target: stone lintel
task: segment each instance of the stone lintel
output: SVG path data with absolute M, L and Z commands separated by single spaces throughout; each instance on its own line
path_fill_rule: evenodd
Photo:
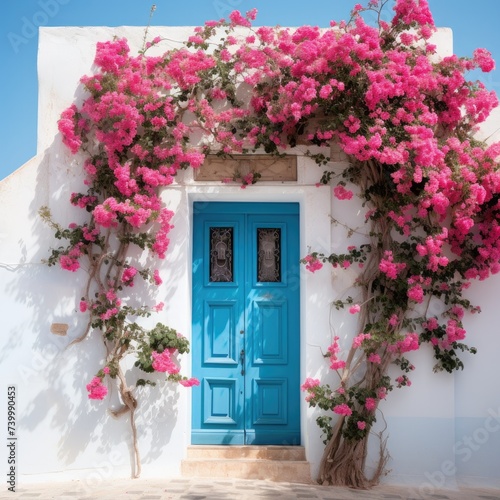
M 238 179 L 250 173 L 259 173 L 261 176 L 258 181 L 297 181 L 297 157 L 294 155 L 287 155 L 282 157 L 262 154 L 256 154 L 252 155 L 232 155 L 226 158 L 220 157 L 216 155 L 208 155 L 205 160 L 204 164 L 198 169 L 194 170 L 194 181 L 221 181 L 224 179 Z

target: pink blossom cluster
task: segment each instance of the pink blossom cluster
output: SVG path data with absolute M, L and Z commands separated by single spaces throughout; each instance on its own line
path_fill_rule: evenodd
M 422 303 L 424 298 L 424 291 L 421 285 L 417 284 L 409 288 L 407 294 L 409 299 L 417 303 Z
M 79 308 L 81 312 L 91 311 L 92 315 L 104 322 L 114 318 L 119 312 L 122 304 L 122 300 L 118 296 L 114 288 L 110 288 L 106 291 L 103 291 L 97 295 L 97 298 L 93 300 L 87 299 L 83 299 L 80 301 Z
M 379 354 L 372 352 L 367 356 L 367 360 L 368 362 L 376 364 L 380 364 L 381 362 L 381 358 Z
M 356 314 L 360 312 L 361 308 L 362 307 L 358 304 L 355 304 L 349 308 L 349 313 L 352 314 Z
M 466 332 L 458 323 L 455 319 L 451 319 L 447 321 L 446 330 L 446 340 L 447 344 L 451 344 L 457 341 L 463 340 L 465 338 Z
M 438 271 L 439 267 L 445 267 L 448 265 L 449 261 L 448 257 L 442 255 L 443 250 L 443 246 L 448 237 L 448 229 L 443 226 L 442 232 L 435 236 L 428 236 L 424 242 L 417 244 L 416 249 L 418 253 L 421 257 L 426 257 L 428 260 L 427 268 L 432 271 Z
M 188 378 L 183 378 L 179 380 L 179 384 L 185 387 L 188 387 L 199 386 L 200 384 L 199 380 L 196 378 L 190 377 L 192 378 L 186 379 Z
M 352 415 L 352 411 L 350 407 L 346 403 L 342 403 L 342 404 L 337 405 L 333 408 L 333 412 L 339 415 L 348 416 Z
M 384 257 L 380 261 L 379 266 L 379 270 L 383 273 L 389 278 L 393 280 L 397 279 L 399 274 L 406 268 L 406 263 L 398 263 L 394 262 L 393 252 L 387 249 L 384 253 Z
M 398 377 L 395 379 L 398 388 L 405 386 L 409 387 L 410 385 L 411 387 L 412 383 L 410 379 L 405 375 L 403 375 Z
M 301 390 L 305 391 L 309 391 L 320 385 L 320 380 L 318 379 L 314 379 L 310 377 L 308 377 L 301 386 Z
M 332 344 L 328 347 L 328 351 L 330 359 L 330 369 L 335 370 L 340 370 L 346 367 L 346 361 L 338 359 L 338 353 L 340 352 L 340 348 L 338 343 L 339 337 L 335 336 Z
M 419 341 L 419 337 L 417 333 L 409 333 L 404 336 L 404 338 L 399 340 L 394 344 L 392 344 L 387 347 L 388 351 L 397 353 L 401 354 L 419 349 L 420 345 Z
M 68 250 L 67 252 L 60 255 L 59 261 L 61 268 L 73 272 L 77 271 L 80 267 L 79 259 L 84 254 L 82 250 L 84 246 L 84 242 L 79 242 Z
M 88 399 L 96 399 L 100 400 L 104 399 L 108 392 L 107 388 L 102 384 L 102 379 L 96 376 L 92 379 L 90 383 L 85 386 L 88 392 Z
M 307 255 L 303 260 L 306 264 L 306 269 L 313 273 L 323 267 L 323 263 L 314 256 L 312 255 Z
M 370 340 L 371 338 L 371 334 L 360 333 L 354 338 L 352 344 L 352 348 L 356 349 L 360 347 L 364 341 L 365 340 Z
M 134 278 L 137 273 L 137 269 L 132 266 L 130 266 L 125 268 L 122 274 L 121 281 L 127 286 L 133 286 L 134 284 Z
M 157 351 L 153 351 L 152 354 L 153 361 L 152 366 L 155 371 L 162 372 L 166 372 L 170 374 L 176 374 L 179 372 L 180 368 L 172 357 L 172 349 L 165 349 L 163 352 L 159 353 Z
M 353 195 L 352 191 L 348 190 L 346 190 L 344 186 L 340 185 L 337 185 L 334 189 L 333 191 L 336 198 L 340 200 L 349 200 L 351 199 Z
M 367 397 L 365 403 L 365 407 L 369 412 L 373 412 L 376 409 L 377 405 L 377 400 L 371 397 Z

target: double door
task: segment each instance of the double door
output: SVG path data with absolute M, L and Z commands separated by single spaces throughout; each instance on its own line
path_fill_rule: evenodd
M 193 324 L 192 353 L 193 375 L 200 380 L 200 389 L 193 390 L 192 444 L 249 444 L 300 445 L 300 426 L 299 311 L 300 301 L 299 258 L 299 206 L 295 203 L 194 203 L 193 240 Z

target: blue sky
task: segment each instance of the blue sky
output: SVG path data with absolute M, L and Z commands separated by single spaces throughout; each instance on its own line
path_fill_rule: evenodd
M 267 25 L 296 26 L 305 24 L 327 26 L 331 19 L 339 20 L 348 18 L 350 10 L 358 0 L 185 0 L 181 2 L 170 0 L 13 0 L 4 3 L 0 20 L 0 60 L 4 68 L 0 84 L 0 149 L 2 153 L 0 161 L 0 179 L 4 178 L 36 154 L 37 114 L 37 68 L 38 26 L 98 26 L 147 25 L 152 4 L 157 4 L 151 26 L 202 25 L 206 20 L 227 17 L 230 11 L 236 9 L 246 12 L 255 6 L 259 10 L 256 25 Z M 500 0 L 428 0 L 437 26 L 452 27 L 454 34 L 454 49 L 456 54 L 462 56 L 472 55 L 474 49 L 481 46 L 490 50 L 500 66 L 500 31 L 497 26 L 500 15 Z M 471 75 L 471 79 L 481 78 L 488 88 L 500 94 L 500 68 L 487 75 Z M 154 36 L 154 28 L 149 32 Z

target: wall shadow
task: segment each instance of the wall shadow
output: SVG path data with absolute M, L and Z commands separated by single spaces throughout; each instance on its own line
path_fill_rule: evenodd
M 29 457 L 18 472 L 27 474 L 52 472 L 75 468 L 84 469 L 98 466 L 100 456 L 104 457 L 114 449 L 122 450 L 124 467 L 128 465 L 132 447 L 129 415 L 114 419 L 107 410 L 120 406 L 117 390 L 112 390 L 105 401 L 89 401 L 85 386 L 102 366 L 105 355 L 105 348 L 97 331 L 78 344 L 68 345 L 85 330 L 88 317 L 77 309 L 88 276 L 84 266 L 74 274 L 56 266 L 50 268 L 41 262 L 51 254 L 49 248 L 65 243 L 54 239 L 53 232 L 38 216 L 40 206 L 50 206 L 55 220 L 65 227 L 72 221 L 82 222 L 83 210 L 73 208 L 68 202 L 72 191 L 84 191 L 82 164 L 78 157 L 68 157 L 58 135 L 49 149 L 45 150 L 37 166 L 34 181 L 35 189 L 30 199 L 20 199 L 19 204 L 28 204 L 26 218 L 19 216 L 20 231 L 24 236 L 17 242 L 19 263 L 11 268 L 4 287 L 9 303 L 4 305 L 16 313 L 10 316 L 0 351 L 0 362 L 16 365 L 8 379 L 17 385 L 19 396 L 18 434 L 32 444 Z M 140 447 L 142 440 L 151 444 L 141 452 L 144 463 L 152 463 L 164 453 L 172 437 L 178 414 L 179 392 L 186 389 L 165 383 L 160 376 L 157 387 L 137 390 L 141 406 L 136 412 Z M 129 304 L 152 306 L 161 300 L 167 303 L 174 293 L 173 287 L 181 272 L 181 266 L 171 257 L 168 263 L 169 281 L 156 297 L 141 283 L 127 290 L 126 299 Z M 123 364 L 128 366 L 127 380 L 131 386 L 139 378 L 149 377 L 134 366 L 132 360 Z M 68 324 L 67 336 L 58 336 L 50 332 L 52 323 Z M 148 326 L 158 322 L 167 323 L 167 313 L 153 313 Z M 160 261 L 154 268 L 161 268 L 166 264 Z M 128 453 L 123 451 L 123 443 L 127 443 Z M 183 242 L 171 243 L 174 249 Z M 132 257 L 141 257 L 138 250 Z

